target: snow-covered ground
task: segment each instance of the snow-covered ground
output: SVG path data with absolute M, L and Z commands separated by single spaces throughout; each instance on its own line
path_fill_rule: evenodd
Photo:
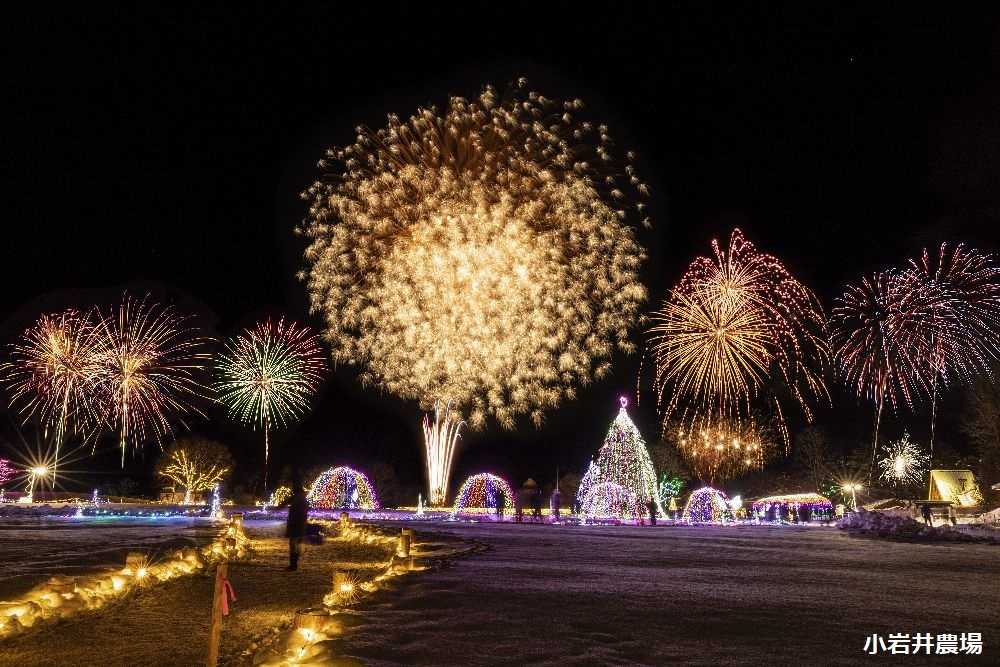
M 45 517 L 41 518 L 5 518 L 0 521 L 0 600 L 9 599 L 53 575 L 77 575 L 125 565 L 125 556 L 129 550 L 143 550 L 155 555 L 185 546 L 200 545 L 210 541 L 218 532 L 218 525 L 210 520 L 181 517 L 168 518 L 84 517 Z
M 485 551 L 457 560 L 452 567 L 420 573 L 395 590 L 378 594 L 363 610 L 368 622 L 345 637 L 342 652 L 370 664 L 481 665 L 668 664 L 872 664 L 889 658 L 863 654 L 866 634 L 983 632 L 985 664 L 994 664 L 1000 648 L 1000 547 L 985 545 L 931 545 L 853 538 L 831 527 L 587 527 L 445 523 L 414 523 L 414 529 L 438 531 L 484 543 Z M 908 656 L 899 659 L 918 664 L 963 663 L 964 656 Z
M 862 650 L 867 634 L 983 632 L 984 655 L 979 660 L 962 656 L 907 656 L 895 659 L 917 664 L 994 664 L 1000 649 L 1000 546 L 972 544 L 930 544 L 856 538 L 830 527 L 800 526 L 568 526 L 427 521 L 412 522 L 420 549 L 431 549 L 430 542 L 462 540 L 482 547 L 447 564 L 405 577 L 364 599 L 357 608 L 356 624 L 339 639 L 336 652 L 368 664 L 472 665 L 715 664 L 775 665 L 880 663 L 893 658 L 866 656 Z M 196 665 L 204 648 L 212 583 L 210 577 L 186 577 L 160 586 L 128 602 L 0 645 L 0 665 Z M 47 576 L 120 566 L 126 551 L 142 547 L 160 552 L 184 542 L 208 540 L 216 530 L 211 522 L 198 519 L 59 519 L 0 522 L 0 592 Z M 252 561 L 236 564 L 230 574 L 239 596 L 223 637 L 227 664 L 242 664 L 237 655 L 261 634 L 290 619 L 296 609 L 317 604 L 329 589 L 332 569 L 352 569 L 379 558 L 336 540 L 306 550 L 300 573 L 285 573 L 286 546 L 281 519 L 247 522 L 258 552 Z M 385 521 L 388 530 L 397 531 L 405 522 Z

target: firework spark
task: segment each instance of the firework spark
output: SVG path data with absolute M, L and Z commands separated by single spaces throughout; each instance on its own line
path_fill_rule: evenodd
M 437 402 L 435 406 L 435 413 L 433 423 L 429 415 L 425 415 L 423 423 L 429 491 L 429 500 L 432 506 L 441 506 L 445 503 L 453 458 L 462 427 L 464 422 L 453 417 L 450 406 Z
M 185 318 L 176 314 L 172 307 L 134 300 L 126 295 L 121 304 L 98 321 L 99 345 L 99 366 L 94 381 L 95 393 L 101 406 L 103 421 L 119 434 L 123 465 L 127 446 L 139 447 L 150 436 L 160 440 L 172 431 L 171 421 L 193 413 L 204 416 L 193 402 L 204 395 L 204 388 L 198 379 L 208 355 L 204 350 L 206 342 L 184 326 Z
M 935 342 L 937 370 L 946 383 L 950 374 L 957 374 L 966 378 L 977 372 L 985 371 L 991 362 L 1000 359 L 1000 348 L 996 345 L 1000 334 L 1000 269 L 992 256 L 960 244 L 951 249 L 943 242 L 936 258 L 932 259 L 929 252 L 925 250 L 920 261 L 911 260 L 910 264 L 924 280 L 944 292 L 948 302 L 939 318 L 959 329 L 950 336 Z
M 885 456 L 877 462 L 882 471 L 880 478 L 885 481 L 897 484 L 914 483 L 921 482 L 929 464 L 930 458 L 916 443 L 911 442 L 908 432 L 901 439 L 888 445 L 884 449 Z
M 684 420 L 697 427 L 720 423 L 737 424 L 749 418 L 755 400 L 765 395 L 778 416 L 778 426 L 787 449 L 788 437 L 779 397 L 767 387 L 778 379 L 811 422 L 813 402 L 830 399 L 822 375 L 830 359 L 823 312 L 814 294 L 792 276 L 775 256 L 759 252 L 738 228 L 733 230 L 727 252 L 713 240 L 714 257 L 696 257 L 661 309 L 653 315 L 650 344 L 654 362 L 659 405 L 664 408 L 664 429 L 671 416 L 683 406 Z
M 527 414 L 539 425 L 546 411 L 575 395 L 575 387 L 607 374 L 613 349 L 633 351 L 627 335 L 646 296 L 637 274 L 644 254 L 627 223 L 626 207 L 642 216 L 642 204 L 631 207 L 625 191 L 646 192 L 630 165 L 618 174 L 607 128 L 579 120 L 580 101 L 558 102 L 525 90 L 521 79 L 502 100 L 490 86 L 474 101 L 452 96 L 445 112 L 425 108 L 405 122 L 391 115 L 384 129 L 359 128 L 356 143 L 330 152 L 320 165 L 327 173 L 302 196 L 312 203 L 302 231 L 312 241 L 305 254 L 308 270 L 304 273 L 314 310 L 324 313 L 333 360 L 364 366 L 362 380 L 430 408 L 440 399 L 466 415 L 472 428 L 482 428 L 489 416 L 508 429 L 518 415 Z
M 322 351 L 316 338 L 308 328 L 281 319 L 277 324 L 265 321 L 239 335 L 227 343 L 217 362 L 218 376 L 216 387 L 220 400 L 233 418 L 264 430 L 265 440 L 265 476 L 269 455 L 269 431 L 274 426 L 284 426 L 304 414 L 309 406 L 309 400 L 319 386 L 325 367 Z
M 703 423 L 698 427 L 681 424 L 675 430 L 669 431 L 664 435 L 674 437 L 676 447 L 694 472 L 705 482 L 729 479 L 753 470 L 760 470 L 776 453 L 776 439 L 769 428 L 760 425 L 753 416 L 738 423 L 709 425 Z
M 17 407 L 26 420 L 36 416 L 46 430 L 52 429 L 55 437 L 55 456 L 58 460 L 59 448 L 70 433 L 91 433 L 99 420 L 93 404 L 94 382 L 100 368 L 99 339 L 90 318 L 74 310 L 67 310 L 61 313 L 41 316 L 34 326 L 25 331 L 20 342 L 13 346 L 11 360 L 0 367 L 5 383 L 12 398 L 11 407 Z

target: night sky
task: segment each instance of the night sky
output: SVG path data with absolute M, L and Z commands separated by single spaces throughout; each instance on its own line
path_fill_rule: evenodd
M 350 142 L 357 124 L 378 127 L 390 111 L 407 117 L 418 105 L 443 104 L 449 93 L 473 97 L 487 81 L 500 87 L 520 75 L 549 97 L 582 97 L 592 117 L 606 121 L 618 144 L 637 151 L 641 176 L 650 183 L 652 228 L 639 236 L 650 253 L 642 274 L 655 307 L 695 255 L 709 252 L 709 242 L 739 225 L 760 248 L 775 254 L 830 307 L 845 283 L 949 239 L 1000 249 L 1000 89 L 997 21 L 953 6 L 939 13 L 846 10 L 836 5 L 750 14 L 749 7 L 661 2 L 603 7 L 578 3 L 483 3 L 440 4 L 332 3 L 299 8 L 197 7 L 38 7 L 34 13 L 5 16 L 3 184 L 5 193 L 0 332 L 4 346 L 45 310 L 112 303 L 125 289 L 179 304 L 210 335 L 225 336 L 263 316 L 284 314 L 311 324 L 304 286 L 296 280 L 304 242 L 291 233 L 306 211 L 298 195 L 319 175 L 315 164 L 327 147 Z M 278 465 L 296 458 L 305 465 L 391 463 L 404 483 L 421 483 L 423 462 L 418 407 L 361 387 L 350 368 L 337 368 L 306 421 L 276 436 Z M 526 422 L 515 432 L 466 433 L 452 480 L 490 468 L 513 478 L 552 479 L 555 467 L 582 472 L 616 412 L 618 394 L 635 392 L 639 355 L 616 357 L 613 377 L 584 389 L 537 430 Z M 835 387 L 835 408 L 821 410 L 819 421 L 848 446 L 870 439 L 871 410 Z M 227 441 L 246 472 L 259 468 L 262 441 L 214 410 L 192 429 Z M 964 444 L 955 424 L 961 396 L 951 394 L 941 424 L 941 439 L 961 450 Z M 115 472 L 114 438 L 99 443 L 97 456 L 74 467 Z M 632 415 L 649 440 L 658 427 L 650 393 Z M 159 448 L 152 442 L 128 464 L 131 475 L 148 474 Z M 926 435 L 927 418 L 889 420 L 889 435 L 908 427 L 919 438 Z M 16 440 L 12 419 L 4 417 L 4 439 Z

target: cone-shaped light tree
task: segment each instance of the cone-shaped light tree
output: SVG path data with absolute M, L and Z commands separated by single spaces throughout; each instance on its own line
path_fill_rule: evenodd
M 627 399 L 623 396 L 620 400 L 620 410 L 611 426 L 595 461 L 593 461 L 579 488 L 577 499 L 581 507 L 593 487 L 610 482 L 616 484 L 635 496 L 637 502 L 645 506 L 652 500 L 655 504 L 658 515 L 665 516 L 657 491 L 657 483 L 655 471 L 644 441 L 639 431 L 627 413 Z

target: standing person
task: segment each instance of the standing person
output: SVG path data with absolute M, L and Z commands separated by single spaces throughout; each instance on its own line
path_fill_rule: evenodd
M 655 527 L 657 518 L 656 515 L 656 505 L 655 501 L 651 498 L 647 504 L 647 508 L 650 520 L 650 525 Z
M 286 529 L 286 535 L 289 540 L 289 571 L 296 571 L 301 552 L 303 539 L 305 535 L 308 516 L 308 503 L 302 485 L 300 477 L 296 472 L 293 476 L 293 489 L 289 504 Z
M 921 504 L 921 512 L 925 525 L 933 527 L 933 524 L 931 510 L 930 506 L 927 504 Z
M 536 488 L 532 497 L 533 519 L 539 522 L 543 521 L 541 512 L 542 508 L 542 498 L 541 489 L 536 487 Z

